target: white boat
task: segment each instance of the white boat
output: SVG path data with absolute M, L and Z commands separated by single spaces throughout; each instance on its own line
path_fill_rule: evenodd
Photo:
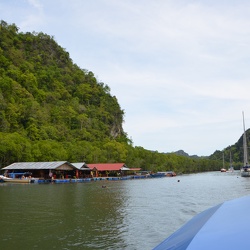
M 220 171 L 222 172 L 226 172 L 227 170 L 225 168 L 224 156 L 224 152 L 223 155 L 223 169 L 222 167 Z
M 4 182 L 15 183 L 34 183 L 35 179 L 31 178 L 10 178 L 3 175 L 0 175 L 0 181 Z
M 230 152 L 230 168 L 229 166 L 228 172 L 234 172 L 234 168 L 232 164 L 232 160 L 231 151 Z
M 244 177 L 250 177 L 250 166 L 248 162 L 248 157 L 247 142 L 245 129 L 244 112 L 243 113 L 243 131 L 244 129 L 243 138 L 243 148 L 244 158 L 243 167 L 241 169 L 241 176 Z
M 12 179 L 3 175 L 0 175 L 0 182 L 2 182 L 6 179 Z
M 21 179 L 17 178 L 6 178 L 2 179 L 4 181 L 2 182 L 17 183 L 34 183 L 35 180 L 30 178 L 25 178 Z

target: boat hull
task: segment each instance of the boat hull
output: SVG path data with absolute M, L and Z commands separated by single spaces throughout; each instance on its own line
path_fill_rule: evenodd
M 241 171 L 241 177 L 250 177 L 250 171 L 243 171 L 245 170 Z
M 11 178 L 6 178 L 1 180 L 3 180 L 3 182 L 14 183 L 32 183 L 35 181 L 31 179 L 25 179 Z

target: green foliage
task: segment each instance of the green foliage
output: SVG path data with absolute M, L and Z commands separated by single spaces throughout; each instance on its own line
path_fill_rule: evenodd
M 31 161 L 33 160 L 32 153 L 32 149 L 31 142 L 25 137 L 15 132 L 13 133 L 1 133 L 0 131 L 0 136 L 1 140 L 0 145 L 0 162 L 2 167 L 3 167 L 13 162 L 22 161 Z
M 0 76 L 0 108 L 1 106 L 0 119 L 1 123 L 0 130 L 3 133 L 22 136 L 31 144 L 36 153 L 31 159 L 42 160 L 65 158 L 71 156 L 67 149 L 57 143 L 70 142 L 75 145 L 81 145 L 82 141 L 87 142 L 104 141 L 106 142 L 115 140 L 119 137 L 127 135 L 123 132 L 122 125 L 124 112 L 121 109 L 115 97 L 111 96 L 109 87 L 103 84 L 98 82 L 94 75 L 91 71 L 83 70 L 74 64 L 65 50 L 58 45 L 51 36 L 41 33 L 19 33 L 17 28 L 14 24 L 10 25 L 1 20 L 0 29 L 0 63 L 1 67 Z M 66 151 L 60 155 L 54 149 L 60 149 L 62 147 L 61 152 Z M 87 160 L 80 157 L 71 157 L 76 160 Z M 19 157 L 7 161 L 18 161 Z

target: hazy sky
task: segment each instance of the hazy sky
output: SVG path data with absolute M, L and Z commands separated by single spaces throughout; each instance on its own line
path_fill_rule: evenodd
M 246 129 L 250 126 L 250 0 L 119 0 L 0 0 L 0 7 L 1 19 L 10 24 L 15 23 L 21 32 L 42 32 L 54 37 L 58 44 L 68 51 L 72 59 L 79 67 L 93 72 L 99 81 L 103 82 L 111 88 L 111 94 L 116 96 L 121 107 L 125 112 L 124 130 L 133 141 L 134 145 L 161 152 L 173 152 L 181 149 L 189 154 L 210 155 L 216 150 L 221 150 L 237 141 L 243 133 L 242 116 L 242 111 L 245 112 Z

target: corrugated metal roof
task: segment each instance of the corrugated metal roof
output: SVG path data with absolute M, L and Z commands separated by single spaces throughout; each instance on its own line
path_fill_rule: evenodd
M 126 167 L 122 167 L 120 170 L 126 171 L 130 170 L 130 169 Z
M 76 168 L 72 164 L 66 161 L 56 161 L 54 162 L 20 162 L 14 163 L 2 169 L 3 170 L 19 170 L 23 169 L 27 170 L 42 169 L 56 169 L 65 164 L 73 168 Z
M 88 165 L 84 162 L 79 162 L 81 163 L 70 163 L 78 169 L 81 170 L 81 169 L 84 170 L 88 169 Z
M 95 164 L 88 164 L 88 167 L 91 169 L 95 169 L 99 171 L 118 171 L 122 169 L 124 167 L 126 167 L 125 163 L 97 163 Z

